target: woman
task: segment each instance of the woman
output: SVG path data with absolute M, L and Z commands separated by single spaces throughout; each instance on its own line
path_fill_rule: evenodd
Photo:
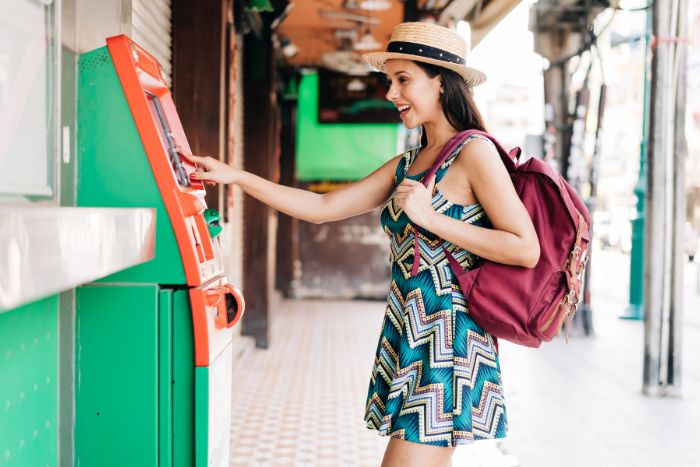
M 453 151 L 426 188 L 420 181 L 434 162 L 444 144 L 461 130 L 485 129 L 469 89 L 485 80 L 483 73 L 465 65 L 466 43 L 456 32 L 428 23 L 402 23 L 394 29 L 386 52 L 365 54 L 366 61 L 387 75 L 390 83 L 386 98 L 394 103 L 406 128 L 422 127 L 421 146 L 395 157 L 363 179 L 335 191 L 322 195 L 279 185 L 210 158 L 184 155 L 200 166 L 195 178 L 212 182 L 237 184 L 248 194 L 282 212 L 316 224 L 351 217 L 382 206 L 381 224 L 391 243 L 392 282 L 368 392 L 365 417 L 368 427 L 390 436 L 382 466 L 449 466 L 455 446 L 476 440 L 505 437 L 507 425 L 497 348 L 493 339 L 470 318 L 463 295 L 440 246 L 442 242 L 466 269 L 474 266 L 478 258 L 533 268 L 539 257 L 539 243 L 531 221 L 492 142 L 482 137 L 472 137 Z M 418 228 L 420 263 L 417 274 L 412 274 L 414 243 L 413 226 Z

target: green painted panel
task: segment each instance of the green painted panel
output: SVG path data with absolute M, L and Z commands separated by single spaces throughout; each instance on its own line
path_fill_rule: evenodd
M 80 55 L 79 63 L 78 92 L 78 164 L 77 205 L 93 207 L 142 207 L 155 208 L 157 217 L 156 234 L 156 256 L 154 260 L 117 273 L 101 280 L 101 282 L 144 282 L 170 284 L 185 284 L 185 278 L 180 255 L 169 218 L 156 183 L 119 80 L 106 47 Z
M 195 460 L 194 444 L 195 436 L 195 392 L 194 369 L 194 349 L 192 321 L 189 297 L 187 290 L 176 290 L 173 295 L 173 313 L 172 317 L 173 335 L 173 467 L 191 467 Z
M 14 310 L 0 314 L 0 467 L 57 466 L 58 460 L 58 295 L 22 306 Z
M 208 459 L 209 421 L 209 373 L 210 369 L 207 367 L 197 367 L 195 370 L 195 411 L 196 415 L 195 426 L 195 449 L 196 467 L 207 467 Z
M 158 375 L 158 307 L 159 291 L 157 285 L 89 285 L 76 289 L 76 365 L 75 398 L 76 421 L 75 432 L 75 461 L 78 466 L 122 467 L 127 465 L 142 466 L 156 466 L 158 461 Z
M 314 73 L 303 74 L 299 87 L 297 123 L 296 172 L 297 178 L 302 181 L 325 180 L 347 181 L 360 179 L 373 171 L 397 154 L 398 124 L 319 124 L 317 116 L 318 96 L 318 75 Z
M 173 290 L 161 290 L 159 294 L 159 398 L 159 467 L 168 467 L 172 466 L 172 415 L 173 409 L 172 386 L 173 375 L 172 370 L 172 320 Z

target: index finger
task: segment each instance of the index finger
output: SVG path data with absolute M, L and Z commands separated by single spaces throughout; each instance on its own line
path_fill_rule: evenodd
M 178 146 L 177 145 L 176 149 L 179 155 L 183 156 L 186 159 L 192 162 L 202 162 L 204 158 L 205 157 L 196 156 L 192 154 L 185 151 L 182 147 Z

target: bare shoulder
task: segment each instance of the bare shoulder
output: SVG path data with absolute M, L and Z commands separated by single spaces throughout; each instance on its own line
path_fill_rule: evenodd
M 458 167 L 457 172 L 463 175 L 467 183 L 474 193 L 475 197 L 482 200 L 487 192 L 494 190 L 501 191 L 509 191 L 512 186 L 512 182 L 505 166 L 494 144 L 489 140 L 481 138 L 474 138 L 466 143 L 461 149 L 454 162 Z
M 454 162 L 466 169 L 472 171 L 498 164 L 502 164 L 497 150 L 491 141 L 478 137 L 470 140 L 462 147 Z
M 410 151 L 409 151 L 402 153 L 395 156 L 390 159 L 387 163 L 391 168 L 396 169 L 401 160 L 407 157 L 410 153 Z
M 397 170 L 401 160 L 405 157 L 406 153 L 402 153 L 391 158 L 381 166 L 378 170 L 386 174 L 390 175 L 393 179 L 396 175 Z

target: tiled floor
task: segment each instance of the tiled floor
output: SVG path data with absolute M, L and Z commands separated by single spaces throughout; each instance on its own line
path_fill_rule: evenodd
M 281 301 L 271 323 L 270 348 L 245 350 L 234 366 L 233 409 L 231 466 L 379 466 L 388 439 L 365 427 L 363 419 L 365 401 L 374 354 L 385 307 L 380 302 L 338 301 L 304 301 Z
M 501 360 L 509 417 L 509 437 L 500 442 L 485 441 L 458 448 L 452 458 L 453 467 L 570 467 L 589 466 L 681 467 L 699 466 L 700 452 L 697 441 L 700 428 L 700 292 L 696 292 L 698 271 L 687 265 L 683 364 L 683 398 L 654 398 L 641 395 L 644 322 L 617 319 L 626 304 L 629 257 L 596 250 L 596 271 L 592 284 L 595 337 L 572 337 L 567 345 L 562 339 L 533 350 L 501 341 Z M 277 304 L 271 326 L 270 349 L 253 349 L 250 338 L 239 338 L 234 369 L 232 447 L 231 466 L 261 467 L 268 466 L 379 466 L 388 439 L 364 427 L 363 416 L 367 387 L 384 311 L 383 302 L 341 301 L 284 301 Z
M 240 338 L 235 349 L 231 457 L 230 466 L 261 467 L 303 466 L 376 467 L 380 465 L 388 438 L 379 436 L 376 431 L 367 429 L 363 419 L 370 374 L 385 308 L 382 302 L 360 301 L 289 300 L 277 303 L 271 325 L 270 348 L 263 350 L 253 348 L 250 338 Z M 502 453 L 499 441 L 482 441 L 471 446 L 459 446 L 452 457 L 453 467 L 515 467 L 518 460 Z

